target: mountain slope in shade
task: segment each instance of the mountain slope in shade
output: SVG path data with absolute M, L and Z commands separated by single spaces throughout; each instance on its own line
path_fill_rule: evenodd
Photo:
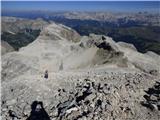
M 6 42 L 2 40 L 1 41 L 1 55 L 3 55 L 9 52 L 15 51 L 14 50 L 14 48 Z

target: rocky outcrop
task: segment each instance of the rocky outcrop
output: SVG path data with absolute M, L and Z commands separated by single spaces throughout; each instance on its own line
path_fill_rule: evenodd
M 159 111 L 158 110 L 160 111 L 160 82 L 156 81 L 155 85 L 147 90 L 148 91 L 144 91 L 147 93 L 143 96 L 145 99 L 145 101 L 142 101 L 141 104 L 151 110 Z
M 53 25 L 50 25 L 44 29 L 41 33 L 41 34 L 40 38 L 41 36 L 46 38 L 42 38 L 45 40 L 46 39 L 58 40 L 62 40 L 65 39 L 69 41 L 76 42 L 80 41 L 80 36 L 77 32 L 70 28 L 61 24 L 58 24 L 58 25 L 54 23 L 51 24 Z

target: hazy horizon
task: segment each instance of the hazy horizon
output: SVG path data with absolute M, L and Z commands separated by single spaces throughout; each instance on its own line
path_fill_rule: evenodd
M 159 7 L 160 3 L 160 1 L 116 1 L 76 1 L 38 1 L 2 1 L 2 12 L 9 11 L 53 11 L 51 12 L 58 11 L 86 11 L 90 12 L 95 11 L 102 11 L 119 12 L 146 12 L 158 12 L 160 11 Z

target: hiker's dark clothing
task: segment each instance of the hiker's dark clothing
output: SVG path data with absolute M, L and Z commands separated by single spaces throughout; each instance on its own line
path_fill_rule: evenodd
M 48 71 L 45 71 L 45 73 L 44 78 L 48 79 Z

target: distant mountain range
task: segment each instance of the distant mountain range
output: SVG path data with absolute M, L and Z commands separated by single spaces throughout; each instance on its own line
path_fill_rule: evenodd
M 102 22 L 110 24 L 114 26 L 125 26 L 140 25 L 145 25 L 160 26 L 160 20 L 159 22 L 160 17 L 160 14 L 158 13 L 151 13 L 145 12 L 131 13 L 113 12 L 59 12 L 41 11 L 2 11 L 2 16 L 13 16 L 18 17 L 29 18 L 33 19 L 42 18 L 46 20 L 57 20 L 57 21 L 61 19 L 79 20 L 91 20 L 99 22 Z
M 6 12 L 2 11 L 2 16 L 12 16 L 30 19 L 34 19 L 41 18 L 41 21 L 44 21 L 49 23 L 52 21 L 63 24 L 72 28 L 76 30 L 79 34 L 84 35 L 88 35 L 91 33 L 99 34 L 103 34 L 111 37 L 116 41 L 123 41 L 129 43 L 131 43 L 135 45 L 138 51 L 142 52 L 153 51 L 159 54 L 160 54 L 160 34 L 159 36 L 160 30 L 160 15 L 157 13 L 140 12 L 136 13 L 129 13 L 101 12 L 60 12 L 38 11 L 23 11 L 19 12 L 11 11 Z M 5 27 L 2 26 L 2 32 Z M 3 26 L 3 22 L 2 20 L 2 24 Z

